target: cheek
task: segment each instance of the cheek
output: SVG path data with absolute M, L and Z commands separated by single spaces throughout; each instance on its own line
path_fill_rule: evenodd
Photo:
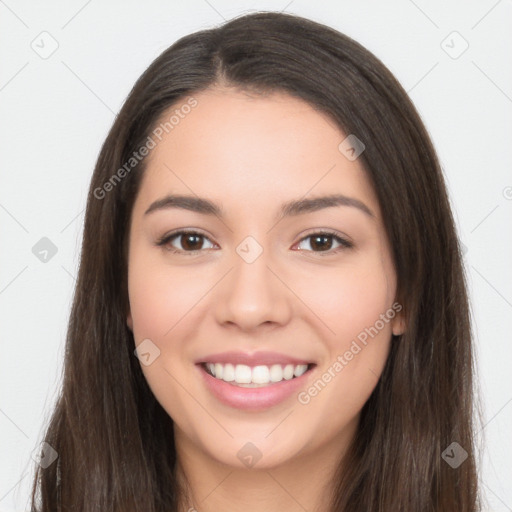
M 183 389 L 182 383 L 190 380 L 190 357 L 188 353 L 190 341 L 199 338 L 195 330 L 197 323 L 190 320 L 202 304 L 198 302 L 205 292 L 205 280 L 191 275 L 194 271 L 172 268 L 154 260 L 153 254 L 134 251 L 131 255 L 128 277 L 128 289 L 135 344 L 139 345 L 144 339 L 150 339 L 161 351 L 150 365 L 141 364 L 141 369 L 152 392 L 161 405 L 173 419 L 195 417 L 190 413 L 185 413 L 191 408 L 190 397 Z
M 128 290 L 130 301 L 130 310 L 133 321 L 134 335 L 136 343 L 145 338 L 153 339 L 159 343 L 165 343 L 165 339 L 173 337 L 188 313 L 195 305 L 204 293 L 204 281 L 198 276 L 194 276 L 194 270 L 183 271 L 183 269 L 170 267 L 158 262 L 153 263 L 151 258 L 135 253 L 131 257 L 128 278 Z
M 300 281 L 303 285 L 300 295 L 306 298 L 308 304 L 317 316 L 329 329 L 330 333 L 327 337 L 332 348 L 341 349 L 366 328 L 374 325 L 391 306 L 393 294 L 391 274 L 390 270 L 377 253 L 359 259 L 356 264 L 341 265 L 331 272 L 308 277 Z M 391 332 L 391 325 L 388 321 L 383 328 L 379 321 L 380 330 Z
M 329 329 L 323 340 L 327 349 L 319 370 L 319 379 L 313 384 L 313 388 L 304 390 L 300 403 L 307 404 L 313 418 L 321 417 L 324 406 L 328 403 L 333 425 L 338 426 L 347 421 L 359 411 L 371 394 L 383 369 L 389 352 L 392 329 L 391 319 L 396 315 L 391 307 L 394 290 L 392 276 L 389 266 L 376 254 L 365 260 L 359 260 L 357 265 L 341 266 L 327 277 L 309 281 L 309 293 L 306 300 L 317 315 Z M 305 286 L 302 293 L 305 298 L 306 288 Z

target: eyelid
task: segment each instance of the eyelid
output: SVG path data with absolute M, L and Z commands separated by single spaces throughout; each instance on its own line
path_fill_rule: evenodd
M 336 254 L 341 250 L 353 248 L 354 244 L 349 238 L 335 230 L 327 228 L 310 228 L 312 229 L 302 234 L 301 238 L 293 246 L 297 245 L 314 235 L 323 236 L 329 236 L 336 240 L 341 245 L 337 248 L 324 251 L 313 251 L 307 250 L 303 252 L 317 254 L 324 256 Z M 214 245 L 216 245 L 205 232 L 198 228 L 180 228 L 165 234 L 156 241 L 155 246 L 164 247 L 174 238 L 188 234 L 198 235 L 209 241 Z M 205 249 L 200 249 L 188 251 L 173 248 L 168 250 L 173 253 L 188 254 L 190 255 L 202 252 Z
M 193 234 L 199 235 L 204 238 L 210 241 L 214 245 L 216 245 L 205 232 L 198 228 L 180 228 L 173 231 L 165 233 L 165 234 L 156 240 L 155 245 L 165 248 L 166 244 L 167 244 L 174 238 L 180 235 Z M 204 250 L 204 249 L 195 250 L 191 251 L 184 251 L 179 249 L 171 248 L 173 249 L 166 249 L 174 253 L 182 253 L 195 254 Z
M 349 237 L 335 230 L 328 228 L 313 228 L 302 234 L 298 242 L 294 244 L 294 246 L 301 243 L 305 240 L 315 235 L 322 236 L 329 236 L 338 241 L 340 245 L 339 247 L 325 251 L 311 251 L 309 250 L 303 251 L 307 253 L 317 254 L 321 256 L 327 256 L 336 254 L 343 250 L 354 248 L 354 244 Z
M 313 235 L 330 235 L 334 237 L 339 238 L 350 244 L 354 245 L 352 241 L 347 235 L 334 229 L 328 228 L 312 228 L 302 233 L 299 242 Z

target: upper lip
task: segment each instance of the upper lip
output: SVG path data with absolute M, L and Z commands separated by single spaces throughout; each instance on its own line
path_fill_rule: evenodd
M 249 366 L 267 365 L 280 364 L 284 365 L 291 364 L 295 365 L 308 364 L 312 364 L 312 361 L 292 357 L 284 354 L 272 352 L 256 352 L 251 354 L 238 351 L 229 351 L 227 352 L 217 353 L 204 356 L 196 361 L 196 364 L 207 363 L 230 363 L 234 365 L 241 364 Z

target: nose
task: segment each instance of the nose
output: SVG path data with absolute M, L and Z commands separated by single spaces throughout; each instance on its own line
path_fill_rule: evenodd
M 236 255 L 233 261 L 233 267 L 220 284 L 215 299 L 215 314 L 217 322 L 224 325 L 235 325 L 241 330 L 249 332 L 257 329 L 262 324 L 275 327 L 278 325 L 282 326 L 289 322 L 292 314 L 292 307 L 293 293 L 287 286 L 287 281 L 285 277 L 280 275 L 269 263 L 265 250 L 254 262 L 248 263 Z

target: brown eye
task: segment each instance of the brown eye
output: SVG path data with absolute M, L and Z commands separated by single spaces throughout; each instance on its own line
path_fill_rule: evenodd
M 314 233 L 303 238 L 299 244 L 299 245 L 308 240 L 310 249 L 305 249 L 314 252 L 325 252 L 330 254 L 338 252 L 340 250 L 353 247 L 352 243 L 336 234 L 327 232 L 321 232 L 319 233 Z M 334 242 L 339 245 L 332 250 Z
M 210 249 L 213 245 L 205 235 L 194 231 L 181 231 L 165 236 L 157 242 L 157 245 L 166 247 L 173 252 L 190 252 L 199 251 L 205 248 L 203 245 L 205 241 L 209 241 L 211 245 Z
M 178 235 L 177 238 L 182 237 L 181 242 L 182 248 L 187 251 L 192 250 L 197 250 L 201 248 L 203 242 L 202 238 L 203 239 L 202 235 L 188 233 L 186 234 Z
M 330 235 L 317 235 L 311 237 L 310 246 L 315 250 L 319 250 L 321 251 L 328 250 L 332 247 L 333 243 L 333 237 Z

